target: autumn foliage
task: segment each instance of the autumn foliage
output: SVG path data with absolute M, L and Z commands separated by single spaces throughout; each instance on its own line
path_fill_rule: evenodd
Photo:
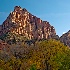
M 28 43 L 24 43 L 24 41 L 18 44 L 16 43 L 11 44 L 9 48 L 7 49 L 4 48 L 4 50 L 1 50 L 0 53 L 0 70 L 69 70 L 70 68 L 70 50 L 67 46 L 63 46 L 65 45 L 59 41 L 50 39 L 51 40 L 45 40 L 35 41 L 35 43 L 33 44 L 28 45 Z

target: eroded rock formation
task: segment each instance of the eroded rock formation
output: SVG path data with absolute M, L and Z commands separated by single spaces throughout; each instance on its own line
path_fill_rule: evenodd
M 0 35 L 5 34 L 7 32 L 11 32 L 25 36 L 29 39 L 40 39 L 45 38 L 46 40 L 49 36 L 51 39 L 52 35 L 55 36 L 56 34 L 54 27 L 49 24 L 49 22 L 45 21 L 43 21 L 39 18 L 35 16 L 28 12 L 25 8 L 23 9 L 19 6 L 15 6 L 14 11 L 10 13 L 8 17 L 7 18 L 0 27 Z
M 70 29 L 68 32 L 64 34 L 60 37 L 60 41 L 62 42 L 66 45 L 70 47 Z

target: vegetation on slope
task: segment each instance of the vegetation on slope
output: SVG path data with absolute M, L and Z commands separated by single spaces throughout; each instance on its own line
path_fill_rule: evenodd
M 23 40 L 20 44 L 14 43 L 12 43 L 11 46 L 7 49 L 4 48 L 4 50 L 1 50 L 0 53 L 0 70 L 69 70 L 70 68 L 70 51 L 68 47 L 66 46 L 63 45 L 65 44 L 60 43 L 60 41 L 49 39 L 51 40 L 45 40 L 37 41 L 33 44 L 30 44 L 30 47 L 26 42 L 25 44 Z

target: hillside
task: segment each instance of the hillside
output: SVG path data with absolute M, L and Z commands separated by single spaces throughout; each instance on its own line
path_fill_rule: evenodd
M 69 70 L 70 68 L 70 51 L 68 47 L 63 45 L 63 44 L 59 42 L 61 41 L 54 40 L 46 40 L 42 41 L 36 41 L 35 45 L 32 45 L 28 46 L 28 44 L 25 44 L 23 43 L 19 45 L 15 44 L 13 44 L 9 47 L 8 51 L 6 50 L 0 51 L 0 69 L 3 70 Z
M 70 29 L 67 33 L 63 34 L 60 38 L 58 37 L 60 36 L 56 35 L 56 31 L 55 29 L 52 25 L 51 26 L 49 22 L 45 21 L 42 20 L 34 15 L 33 15 L 30 13 L 24 8 L 23 9 L 19 6 L 15 6 L 14 9 L 14 11 L 10 13 L 6 20 L 1 24 L 3 25 L 0 25 L 0 70 L 70 70 L 70 48 L 69 50 L 70 43 Z

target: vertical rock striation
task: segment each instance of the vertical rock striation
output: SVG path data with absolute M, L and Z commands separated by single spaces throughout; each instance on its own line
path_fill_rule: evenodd
M 10 32 L 22 35 L 28 38 L 29 39 L 44 39 L 42 38 L 47 39 L 48 37 L 51 38 L 52 36 L 56 36 L 56 33 L 54 27 L 49 24 L 49 22 L 45 21 L 43 21 L 39 18 L 35 16 L 28 12 L 25 8 L 23 9 L 19 6 L 15 6 L 14 11 L 10 13 L 8 17 L 7 18 L 0 27 L 0 35 L 7 33 L 5 32 Z

